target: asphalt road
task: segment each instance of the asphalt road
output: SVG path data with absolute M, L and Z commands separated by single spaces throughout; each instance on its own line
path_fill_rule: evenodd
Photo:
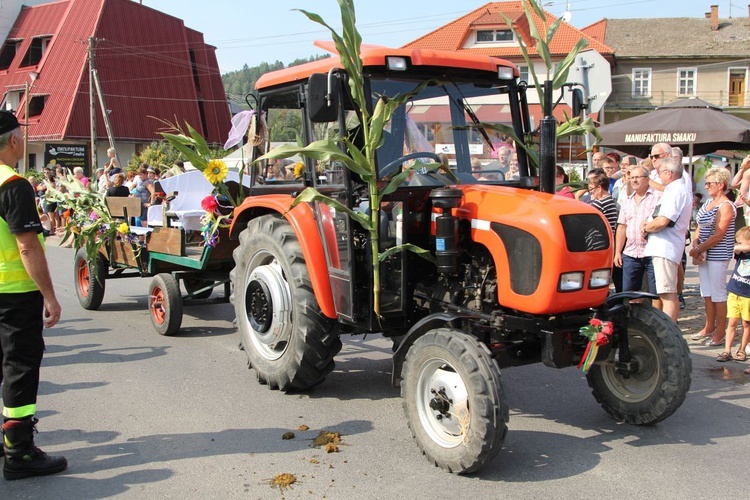
M 713 360 L 715 349 L 693 348 L 693 385 L 685 404 L 668 420 L 651 428 L 615 424 L 593 399 L 583 376 L 574 369 L 555 370 L 538 365 L 504 370 L 503 377 L 511 409 L 510 431 L 500 455 L 475 476 L 455 476 L 433 466 L 423 458 L 407 429 L 398 391 L 390 386 L 390 344 L 379 337 L 346 337 L 335 371 L 311 393 L 288 395 L 259 386 L 239 346 L 230 304 L 187 307 L 182 332 L 175 337 L 161 337 L 153 331 L 145 308 L 149 277 L 108 281 L 104 303 L 98 311 L 84 311 L 78 304 L 72 282 L 73 250 L 57 247 L 52 239 L 47 250 L 56 286 L 63 308 L 63 321 L 46 333 L 47 347 L 40 389 L 37 444 L 51 454 L 64 454 L 71 465 L 62 475 L 12 482 L 0 481 L 0 498 L 69 499 L 117 497 L 134 498 L 432 498 L 445 499 L 468 498 L 713 498 L 719 495 L 743 495 L 749 472 L 746 457 L 750 448 L 748 382 L 741 363 L 720 365 Z M 320 429 L 342 433 L 340 452 L 328 454 L 311 444 Z M 280 473 L 294 473 L 298 482 L 284 490 L 271 488 L 270 480 Z M 293 431 L 295 439 L 282 440 L 283 433 Z

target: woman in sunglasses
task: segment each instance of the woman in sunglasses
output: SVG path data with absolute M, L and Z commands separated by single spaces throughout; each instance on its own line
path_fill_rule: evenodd
M 735 232 L 735 224 L 736 210 L 734 204 L 727 198 L 726 193 L 730 183 L 730 175 L 725 168 L 711 168 L 704 177 L 708 197 L 696 216 L 698 225 L 689 254 L 698 265 L 701 295 L 705 303 L 705 327 L 692 339 L 704 342 L 708 346 L 722 345 L 726 328 L 727 300 L 726 282 L 728 264 L 733 255 Z

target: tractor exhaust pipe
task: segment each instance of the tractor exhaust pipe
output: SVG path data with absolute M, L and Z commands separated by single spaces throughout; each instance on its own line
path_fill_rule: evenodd
M 539 163 L 540 191 L 548 193 L 554 194 L 556 190 L 555 180 L 556 160 L 556 122 L 552 114 L 552 82 L 548 80 L 544 82 L 544 111 L 545 115 L 540 124 L 540 161 Z

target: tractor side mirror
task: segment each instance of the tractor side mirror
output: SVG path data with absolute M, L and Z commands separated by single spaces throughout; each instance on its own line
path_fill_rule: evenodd
M 588 107 L 584 101 L 582 89 L 576 88 L 571 90 L 572 94 L 572 111 L 574 116 L 580 116 L 582 111 Z
M 338 77 L 332 73 L 326 74 L 312 74 L 309 79 L 307 89 L 308 113 L 311 121 L 315 123 L 322 122 L 332 122 L 338 120 L 338 108 L 340 100 L 340 88 Z

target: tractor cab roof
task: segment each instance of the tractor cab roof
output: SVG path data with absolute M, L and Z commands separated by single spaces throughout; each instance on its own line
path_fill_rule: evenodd
M 519 76 L 518 70 L 514 64 L 506 60 L 488 56 L 459 52 L 442 51 L 438 50 L 393 48 L 362 44 L 360 56 L 365 68 L 385 68 L 387 57 L 398 57 L 407 58 L 410 67 L 429 67 L 452 68 L 459 70 L 484 71 L 497 75 L 500 67 L 512 68 L 515 77 Z M 335 54 L 332 57 L 264 74 L 256 81 L 256 89 L 261 90 L 297 81 L 306 81 L 312 74 L 325 73 L 335 68 L 344 68 L 335 50 L 333 42 L 322 42 L 316 41 L 314 44 Z

